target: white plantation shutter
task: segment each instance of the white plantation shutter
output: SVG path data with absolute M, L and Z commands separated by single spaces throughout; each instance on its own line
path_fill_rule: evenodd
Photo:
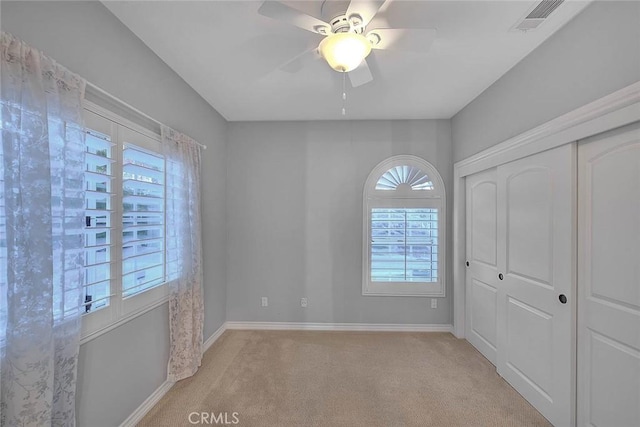
M 165 282 L 164 250 L 165 242 L 165 218 L 164 214 L 165 198 L 165 162 L 162 156 L 142 149 L 131 144 L 126 144 L 123 153 L 123 178 L 122 285 L 123 297 L 133 296 Z
M 433 190 L 433 184 L 427 174 L 419 168 L 407 165 L 401 165 L 399 166 L 394 166 L 384 173 L 377 181 L 375 189 L 378 190 L 396 190 L 401 184 L 405 184 L 413 190 Z
M 114 146 L 109 136 L 87 128 L 85 138 L 86 151 L 85 156 L 85 270 L 84 296 L 85 312 L 89 312 L 109 305 L 112 291 L 111 284 L 113 194 L 112 182 L 113 178 Z
M 371 280 L 379 282 L 391 282 L 395 281 L 414 282 L 437 282 L 438 276 L 437 258 L 438 254 L 438 210 L 433 208 L 411 209 L 399 209 L 373 208 L 371 215 Z

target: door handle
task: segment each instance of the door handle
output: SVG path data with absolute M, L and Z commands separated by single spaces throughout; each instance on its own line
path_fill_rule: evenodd
M 502 273 L 499 273 L 498 276 L 499 280 L 503 280 L 504 277 Z
M 567 303 L 567 299 L 566 295 L 562 294 L 559 295 L 559 300 L 562 304 L 566 304 Z
M 469 261 L 466 261 L 466 265 L 468 268 L 470 264 Z

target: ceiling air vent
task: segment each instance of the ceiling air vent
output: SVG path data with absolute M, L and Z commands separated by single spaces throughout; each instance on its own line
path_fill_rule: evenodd
M 511 30 L 528 31 L 538 28 L 549 16 L 555 10 L 565 1 L 563 0 L 543 0 L 529 11 L 527 15 L 514 26 Z

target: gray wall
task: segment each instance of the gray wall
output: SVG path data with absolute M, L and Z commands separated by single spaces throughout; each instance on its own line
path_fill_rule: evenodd
M 226 255 L 225 198 L 225 141 L 226 123 L 221 116 L 168 67 L 99 2 L 10 2 L 2 1 L 2 29 L 16 35 L 96 85 L 160 121 L 209 146 L 203 153 L 203 228 L 205 283 L 205 340 L 223 323 L 226 317 L 226 285 L 225 262 Z M 165 304 L 81 346 L 80 355 L 78 401 L 78 425 L 95 427 L 118 425 L 128 416 L 165 380 L 168 355 L 168 308 Z
M 640 80 L 640 2 L 632 1 L 615 2 L 607 1 L 592 4 L 508 72 L 489 88 L 452 118 L 452 133 L 454 145 L 454 161 L 458 161 L 561 115 Z
M 452 175 L 450 121 L 416 121 L 229 123 L 228 133 L 227 222 L 229 229 L 227 311 L 229 321 L 265 321 L 363 323 L 449 324 L 451 320 L 451 286 L 447 286 L 447 299 L 439 299 L 438 309 L 430 309 L 430 298 L 361 296 L 362 261 L 362 191 L 367 176 L 378 163 L 391 156 L 401 154 L 417 155 L 432 163 L 443 177 L 450 203 Z M 260 307 L 261 296 L 269 297 L 269 308 Z M 300 307 L 300 297 L 307 297 L 310 305 L 305 309 Z

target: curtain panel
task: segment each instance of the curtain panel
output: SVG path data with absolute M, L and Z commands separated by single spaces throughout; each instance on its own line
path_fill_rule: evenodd
M 0 82 L 1 148 L 0 161 L 0 426 L 75 426 L 75 398 L 77 363 L 80 340 L 84 254 L 83 237 L 84 197 L 84 133 L 82 125 L 82 104 L 85 86 L 84 80 L 4 31 L 1 35 Z
M 201 165 L 200 148 L 194 140 L 167 127 L 162 125 L 162 138 L 166 167 L 166 269 L 169 285 L 170 349 L 168 367 L 168 380 L 174 382 L 192 376 L 200 366 L 202 357 L 204 316 L 201 230 L 200 197 L 200 177 Z

